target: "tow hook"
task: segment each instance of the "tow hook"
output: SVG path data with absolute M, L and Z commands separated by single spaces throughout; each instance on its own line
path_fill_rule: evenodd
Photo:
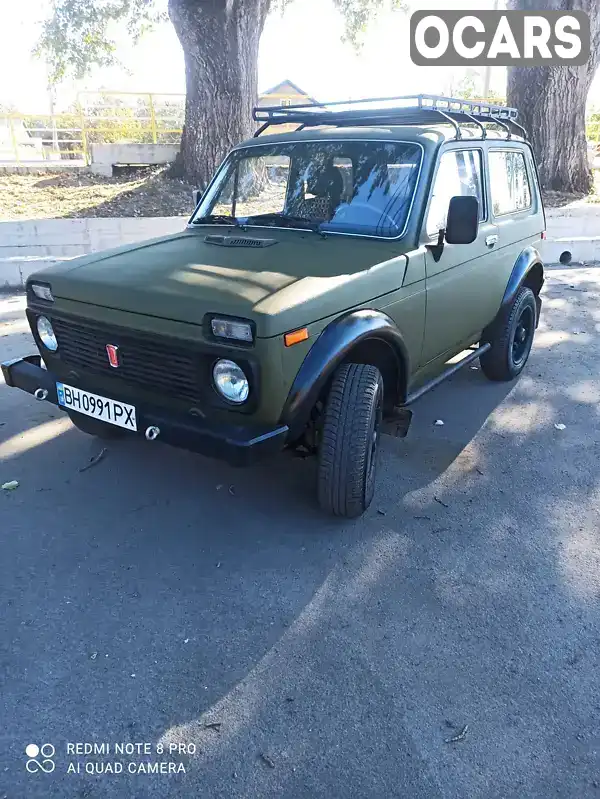
M 155 441 L 160 435 L 160 429 L 156 426 L 149 426 L 145 432 L 145 438 L 149 441 Z

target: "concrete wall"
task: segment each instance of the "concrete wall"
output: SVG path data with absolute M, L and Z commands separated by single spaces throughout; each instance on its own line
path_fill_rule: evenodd
M 0 223 L 0 260 L 12 257 L 24 256 L 47 257 L 71 257 L 180 231 L 185 227 L 188 217 L 149 217 L 147 218 L 96 218 L 74 219 L 47 219 L 18 222 L 8 222 Z
M 179 151 L 179 145 L 173 145 L 134 143 L 116 143 L 112 144 L 91 144 L 91 163 L 90 168 L 93 173 L 102 175 L 111 176 L 113 164 L 135 164 L 152 165 L 165 164 L 174 161 Z
M 21 287 L 29 274 L 56 261 L 139 241 L 179 232 L 184 228 L 188 217 L 154 217 L 150 218 L 118 218 L 50 219 L 0 223 L 0 288 Z
M 600 204 L 593 204 L 578 202 L 562 208 L 553 208 L 547 209 L 547 227 L 548 239 L 543 246 L 543 255 L 546 263 L 557 263 L 562 253 L 567 251 L 572 253 L 573 261 L 581 263 L 600 262 Z
M 0 223 L 0 287 L 21 287 L 28 274 L 58 259 L 71 258 L 83 254 L 177 232 L 184 229 L 187 217 L 154 217 L 150 218 L 123 218 L 51 219 Z M 565 208 L 548 209 L 548 240 L 541 245 L 542 255 L 546 263 L 557 263 L 562 253 L 567 250 L 572 253 L 574 262 L 600 262 L 600 205 L 574 204 Z

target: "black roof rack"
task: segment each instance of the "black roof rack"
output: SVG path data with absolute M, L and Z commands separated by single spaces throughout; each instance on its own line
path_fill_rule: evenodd
M 335 126 L 420 125 L 445 123 L 453 125 L 457 139 L 461 138 L 460 124 L 476 124 L 481 130 L 481 137 L 485 139 L 487 131 L 484 123 L 495 123 L 507 132 L 507 138 L 511 138 L 512 132 L 527 138 L 526 131 L 517 123 L 518 109 L 488 103 L 478 100 L 470 100 L 432 95 L 414 95 L 410 96 L 378 98 L 285 106 L 255 107 L 253 111 L 253 120 L 263 123 L 254 136 L 258 136 L 271 125 L 286 124 L 298 124 L 301 128 L 319 126 Z

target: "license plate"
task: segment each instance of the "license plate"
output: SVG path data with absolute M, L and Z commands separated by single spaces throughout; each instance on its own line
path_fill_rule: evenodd
M 73 410 L 101 421 L 133 431 L 137 431 L 136 410 L 133 406 L 61 383 L 56 382 L 56 386 L 59 405 Z

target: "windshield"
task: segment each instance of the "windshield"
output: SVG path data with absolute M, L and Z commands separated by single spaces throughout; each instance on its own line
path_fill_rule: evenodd
M 203 199 L 193 220 L 194 224 L 210 223 L 211 219 L 222 224 L 228 222 L 252 225 L 303 228 L 328 232 L 347 233 L 392 238 L 402 235 L 406 226 L 419 172 L 422 150 L 418 144 L 362 140 L 329 142 L 311 141 L 278 143 L 236 150 L 226 162 Z

